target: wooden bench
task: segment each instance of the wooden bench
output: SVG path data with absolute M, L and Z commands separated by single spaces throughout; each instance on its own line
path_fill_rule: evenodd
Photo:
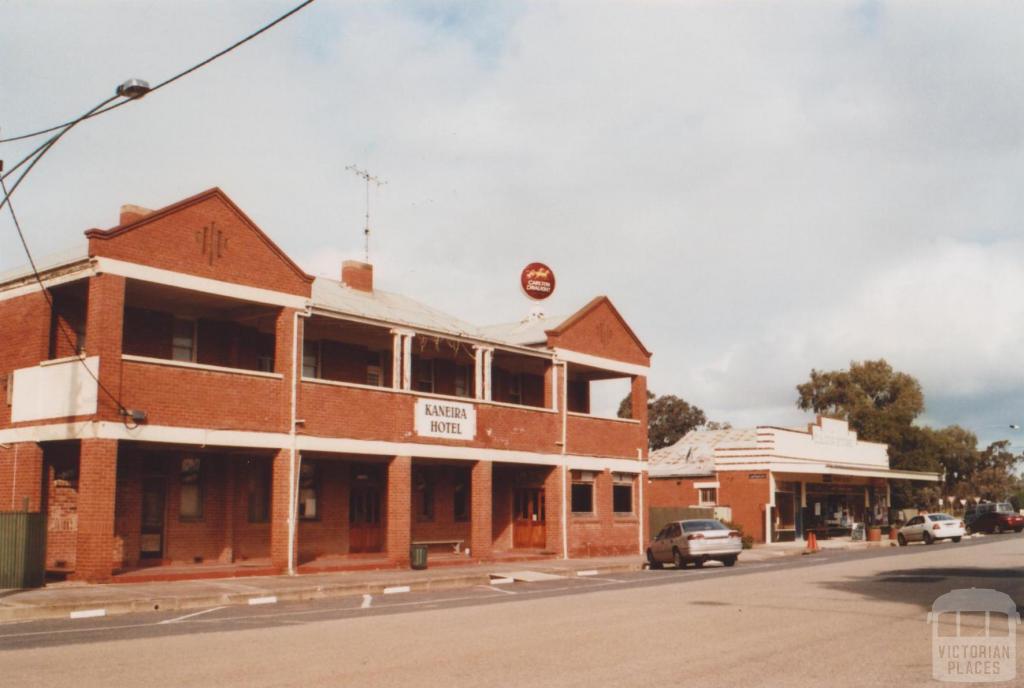
M 423 545 L 427 546 L 436 545 L 448 545 L 452 547 L 453 553 L 457 554 L 461 553 L 464 539 L 442 539 L 440 540 L 417 540 L 412 542 L 413 545 Z

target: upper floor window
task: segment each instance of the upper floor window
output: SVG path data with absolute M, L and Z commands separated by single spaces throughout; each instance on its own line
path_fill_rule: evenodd
M 383 370 L 379 353 L 375 352 L 369 352 L 367 361 L 366 382 L 367 385 L 380 387 L 384 385 L 383 376 Z
M 196 338 L 197 323 L 195 320 L 175 318 L 173 322 L 172 360 L 188 362 L 196 362 Z
M 455 376 L 455 396 L 468 397 L 472 396 L 472 392 L 473 370 L 471 366 L 467 365 L 460 365 L 456 367 Z
M 320 341 L 305 341 L 303 345 L 303 353 L 302 376 L 306 378 L 320 378 L 320 363 L 321 359 L 320 352 Z
M 434 392 L 434 364 L 433 360 L 427 359 L 415 359 L 413 387 L 415 391 L 430 393 Z
M 507 397 L 507 402 L 515 404 L 522 404 L 522 376 L 519 372 L 508 376 Z

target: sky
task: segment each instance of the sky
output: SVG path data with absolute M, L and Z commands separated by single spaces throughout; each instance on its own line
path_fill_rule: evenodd
M 607 294 L 654 356 L 648 387 L 658 394 L 675 394 L 735 426 L 800 425 L 811 419 L 795 406 L 797 385 L 814 369 L 829 370 L 880 357 L 922 382 L 927 406 L 921 424 L 967 426 L 985 443 L 1004 437 L 1024 446 L 1008 425 L 1024 422 L 1024 87 L 1024 6 L 1014 2 L 337 2 L 320 0 L 269 32 L 185 79 L 72 130 L 37 167 L 13 198 L 34 255 L 72 248 L 87 228 L 114 226 L 122 203 L 158 208 L 217 185 L 309 273 L 337 277 L 343 259 L 363 257 L 364 186 L 346 166 L 356 164 L 388 182 L 371 190 L 371 260 L 377 287 L 403 293 L 480 325 L 519 320 L 532 308 L 517 286 L 521 268 L 535 260 L 553 267 L 558 288 L 543 308 L 551 315 L 570 314 L 598 294 Z M 297 1 L 200 2 L 7 0 L 0 9 L 0 136 L 11 136 L 66 121 L 91 108 L 128 77 L 160 82 L 282 14 Z M 7 213 L 0 217 L 0 271 L 26 263 Z M 38 141 L 0 144 L 8 168 Z

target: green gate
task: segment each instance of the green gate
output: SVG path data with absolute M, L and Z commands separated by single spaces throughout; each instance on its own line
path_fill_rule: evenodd
M 44 583 L 45 571 L 46 537 L 46 522 L 45 515 L 41 513 L 15 512 L 0 512 L 0 589 L 41 587 Z

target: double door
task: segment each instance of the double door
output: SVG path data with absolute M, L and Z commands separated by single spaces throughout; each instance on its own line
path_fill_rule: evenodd
M 519 549 L 542 549 L 546 547 L 546 529 L 545 500 L 544 489 L 535 487 L 516 488 L 514 495 L 513 547 Z

